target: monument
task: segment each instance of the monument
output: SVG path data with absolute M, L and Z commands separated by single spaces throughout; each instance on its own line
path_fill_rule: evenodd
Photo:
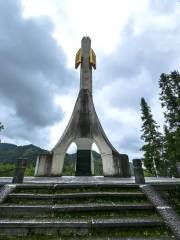
M 77 146 L 77 156 L 75 174 L 77 176 L 91 176 L 94 171 L 94 165 L 91 152 L 92 144 L 95 143 L 99 148 L 102 160 L 103 172 L 103 176 L 122 177 L 129 177 L 129 162 L 127 154 L 120 154 L 112 145 L 108 139 L 101 125 L 95 110 L 92 94 L 92 69 L 96 69 L 96 56 L 91 46 L 91 41 L 89 37 L 83 37 L 81 43 L 81 47 L 76 55 L 75 64 L 76 70 L 80 65 L 80 88 L 77 100 L 70 120 L 63 134 L 58 142 L 49 154 L 45 154 L 38 156 L 35 172 L 35 176 L 61 176 L 63 169 L 65 155 L 68 148 L 73 141 Z

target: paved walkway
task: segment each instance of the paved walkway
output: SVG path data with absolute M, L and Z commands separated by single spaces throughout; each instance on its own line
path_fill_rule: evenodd
M 134 177 L 128 178 L 106 177 L 100 176 L 84 177 L 68 176 L 65 176 L 61 177 L 25 177 L 24 179 L 24 183 L 69 183 L 135 183 Z M 161 177 L 157 178 L 153 177 L 146 177 L 146 183 L 179 183 L 180 185 L 180 178 L 165 178 Z M 12 177 L 0 177 L 0 184 L 7 183 L 11 183 L 12 181 Z

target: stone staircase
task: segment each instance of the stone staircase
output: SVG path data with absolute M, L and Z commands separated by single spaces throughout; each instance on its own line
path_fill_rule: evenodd
M 150 240 L 167 239 L 174 239 L 171 232 L 167 229 L 163 221 L 145 195 L 136 184 L 100 184 L 91 183 L 87 184 L 71 183 L 66 184 L 27 184 L 17 185 L 16 187 L 0 205 L 0 239 L 6 240 L 23 239 L 37 239 L 41 240 L 52 239 L 120 239 L 128 240 L 133 239 L 146 239 Z

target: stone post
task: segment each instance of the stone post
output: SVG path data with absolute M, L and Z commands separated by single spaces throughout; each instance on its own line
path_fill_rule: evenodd
M 134 171 L 135 181 L 137 184 L 144 184 L 145 182 L 144 174 L 142 166 L 142 163 L 140 159 L 134 159 L 133 162 Z
M 26 167 L 27 159 L 25 158 L 18 158 L 16 162 L 16 165 L 15 174 L 13 178 L 12 183 L 23 183 L 24 176 Z

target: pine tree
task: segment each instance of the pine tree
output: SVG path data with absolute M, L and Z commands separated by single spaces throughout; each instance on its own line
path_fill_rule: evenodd
M 164 144 L 164 152 L 163 154 L 164 160 L 167 164 L 168 162 L 169 170 L 171 175 L 178 176 L 177 166 L 177 162 L 179 162 L 180 160 L 180 75 L 178 71 L 174 71 L 169 74 L 161 74 L 159 82 L 160 90 L 161 88 L 160 96 L 161 104 L 164 109 L 165 109 L 164 114 L 165 119 L 166 123 L 165 129 Z
M 4 129 L 4 127 L 0 121 L 0 131 Z M 0 141 L 1 143 L 1 138 Z
M 4 129 L 4 127 L 0 121 L 0 131 Z
M 162 165 L 161 160 L 162 160 L 161 156 L 162 150 L 162 143 L 161 145 L 162 140 L 162 136 L 160 132 L 158 130 L 159 127 L 153 118 L 150 107 L 149 107 L 144 98 L 141 98 L 141 116 L 142 122 L 143 122 L 141 131 L 143 132 L 141 138 L 142 139 L 143 139 L 145 143 L 141 149 L 144 153 L 144 165 L 149 172 L 154 175 L 158 176 L 162 171 Z

